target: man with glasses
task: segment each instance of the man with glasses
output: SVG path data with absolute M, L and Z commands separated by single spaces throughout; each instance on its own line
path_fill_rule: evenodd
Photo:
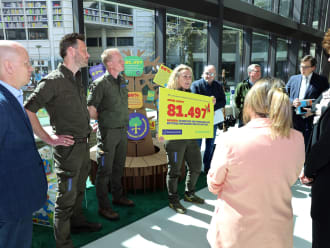
M 250 65 L 249 65 L 247 70 L 248 72 L 248 79 L 244 80 L 240 83 L 237 85 L 234 98 L 235 98 L 235 104 L 239 111 L 238 123 L 238 127 L 242 127 L 244 125 L 243 122 L 243 114 L 244 100 L 249 90 L 253 85 L 255 82 L 261 78 L 261 68 L 259 64 L 252 64 Z
M 54 216 L 54 231 L 57 248 L 74 248 L 73 244 L 70 238 L 70 232 L 91 232 L 98 231 L 102 228 L 102 224 L 96 223 L 88 222 L 83 214 L 82 206 L 87 178 L 90 170 L 90 157 L 89 152 L 88 137 L 91 131 L 89 113 L 87 109 L 86 93 L 82 83 L 82 79 L 80 69 L 87 66 L 89 56 L 86 45 L 84 41 L 84 35 L 73 33 L 64 36 L 60 42 L 60 54 L 63 59 L 63 63 L 58 65 L 58 68 L 40 81 L 36 89 L 25 104 L 25 107 L 33 128 L 35 134 L 48 144 L 54 146 L 55 170 L 58 182 Z M 35 113 L 42 107 L 45 107 L 50 117 L 50 122 L 55 134 L 51 136 L 47 133 L 41 125 Z
M 301 115 L 296 113 L 295 109 L 301 105 L 301 100 L 308 99 L 317 99 L 321 94 L 321 93 L 329 88 L 329 84 L 327 78 L 323 76 L 319 75 L 314 72 L 316 68 L 317 61 L 314 57 L 310 55 L 306 55 L 301 59 L 300 64 L 300 70 L 301 74 L 297 75 L 291 76 L 286 86 L 286 89 L 289 95 L 292 105 L 294 109 L 293 114 L 293 125 L 295 129 L 303 133 L 305 143 L 305 147 L 307 147 L 313 124 L 313 117 L 305 114 Z
M 214 111 L 215 111 L 224 107 L 226 103 L 225 94 L 222 86 L 219 82 L 215 80 L 216 74 L 216 67 L 212 65 L 208 65 L 204 67 L 204 71 L 202 75 L 202 79 L 196 81 L 192 83 L 191 88 L 191 92 L 194 93 L 213 97 Z M 208 138 L 204 140 L 206 144 L 203 159 L 204 168 L 204 172 L 207 173 L 209 169 L 213 154 L 213 151 L 217 128 L 217 123 L 214 128 L 213 138 Z M 203 139 L 199 139 L 199 144 L 201 147 L 202 140 Z

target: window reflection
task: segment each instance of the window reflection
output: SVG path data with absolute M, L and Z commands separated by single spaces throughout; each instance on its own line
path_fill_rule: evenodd
M 111 2 L 97 1 L 83 1 L 85 26 L 85 32 L 88 49 L 90 55 L 89 62 L 89 67 L 101 63 L 100 54 L 107 48 L 114 47 L 118 47 L 120 51 L 129 50 L 133 56 L 137 55 L 138 50 L 145 52 L 140 56 L 144 59 L 149 58 L 152 62 L 155 58 L 155 32 L 154 11 L 146 9 L 138 8 L 131 6 L 123 5 Z M 126 56 L 122 53 L 124 57 Z
M 314 7 L 313 18 L 312 27 L 316 29 L 318 29 L 320 16 L 320 10 L 321 0 L 315 0 L 314 3 Z
M 251 64 L 259 64 L 261 67 L 263 73 L 262 76 L 264 76 L 268 75 L 268 56 L 269 42 L 268 35 L 253 33 L 252 38 L 252 49 Z
M 301 23 L 307 25 L 308 23 L 309 9 L 310 11 L 309 5 L 310 7 L 310 0 L 304 0 L 303 3 L 303 8 L 301 20 Z
M 203 71 L 203 67 L 207 61 L 207 23 L 205 22 L 194 20 L 167 14 L 166 31 L 166 60 L 169 67 L 173 69 L 176 65 L 180 64 L 184 64 L 189 65 L 192 69 L 194 74 L 194 78 L 196 79 L 200 78 Z
M 291 5 L 292 0 L 281 0 L 280 2 L 279 13 L 280 15 L 285 17 L 289 17 Z
M 254 0 L 254 5 L 263 9 L 270 11 L 272 10 L 272 5 L 271 7 L 272 1 L 273 0 Z
M 222 69 L 225 69 L 226 73 L 226 79 L 229 86 L 237 84 L 240 80 L 240 71 L 242 55 L 243 45 L 243 33 L 241 29 L 232 28 L 224 25 L 223 32 L 223 39 L 222 43 L 223 47 L 222 52 Z
M 277 38 L 276 54 L 275 69 L 275 76 L 285 81 L 287 80 L 287 74 L 288 70 L 287 66 L 288 66 L 287 60 L 288 52 L 288 47 L 287 40 L 281 39 L 282 38 Z

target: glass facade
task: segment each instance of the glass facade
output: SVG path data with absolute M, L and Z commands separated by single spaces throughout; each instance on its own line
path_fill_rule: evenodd
M 280 0 L 279 7 L 279 13 L 280 15 L 285 17 L 289 17 L 291 8 L 292 0 Z
M 207 62 L 207 23 L 205 22 L 199 21 L 171 15 L 167 15 L 166 20 L 166 58 L 167 64 L 170 68 L 174 68 L 180 64 L 187 64 L 192 68 L 194 77 L 196 79 L 200 78 L 203 71 L 203 67 Z
M 225 69 L 226 73 L 226 79 L 228 85 L 234 85 L 240 81 L 240 69 L 242 65 L 243 51 L 243 33 L 242 29 L 233 28 L 228 26 L 224 26 L 223 31 L 223 43 L 222 41 L 223 46 L 222 51 L 222 70 Z
M 252 49 L 251 60 L 251 64 L 258 64 L 261 66 L 262 76 L 267 76 L 268 74 L 268 57 L 269 43 L 269 39 L 268 35 L 257 33 L 253 33 L 252 36 Z
M 88 47 L 88 51 L 90 55 L 89 63 L 89 67 L 101 63 L 100 55 L 106 48 L 115 47 L 117 46 L 124 58 L 127 50 L 132 56 L 137 56 L 139 51 L 143 53 L 141 56 L 145 61 L 148 57 L 152 62 L 155 58 L 155 23 L 154 10 L 144 9 L 120 4 L 107 1 L 102 1 L 97 0 L 93 1 L 83 1 L 84 13 L 86 42 Z
M 254 0 L 254 5 L 263 9 L 270 11 L 272 10 L 272 0 Z
M 282 38 L 277 38 L 276 45 L 276 52 L 275 71 L 275 77 L 277 77 L 281 79 L 286 82 L 287 78 L 288 70 L 287 71 L 288 65 L 288 45 L 287 40 L 281 39 Z
M 312 23 L 312 27 L 316 29 L 318 29 L 320 20 L 319 21 L 320 17 L 320 12 L 321 2 L 323 1 L 319 0 L 314 0 L 313 16 Z
M 310 8 L 311 10 L 310 5 L 311 1 L 309 0 L 305 0 L 303 1 L 302 2 L 302 10 L 301 23 L 307 25 L 308 25 L 309 21 Z

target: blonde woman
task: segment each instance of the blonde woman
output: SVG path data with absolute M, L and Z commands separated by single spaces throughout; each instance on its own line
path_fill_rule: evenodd
M 200 149 L 197 140 L 170 140 L 165 142 L 165 147 L 168 158 L 168 169 L 166 181 L 168 192 L 169 206 L 177 212 L 183 214 L 186 212 L 186 208 L 180 203 L 180 199 L 178 191 L 178 182 L 181 171 L 181 166 L 184 166 L 184 162 L 187 162 L 187 172 L 185 186 L 184 200 L 189 202 L 202 204 L 205 200 L 195 195 L 195 186 L 201 170 L 202 163 Z M 181 91 L 190 92 L 190 86 L 192 82 L 192 69 L 188 66 L 181 64 L 174 69 L 170 77 L 167 88 Z
M 263 248 L 286 248 L 293 247 L 293 218 L 291 202 L 292 197 L 290 188 L 296 181 L 304 163 L 304 142 L 302 134 L 292 128 L 290 100 L 285 92 L 283 82 L 277 79 L 266 78 L 257 81 L 248 93 L 245 99 L 243 114 L 243 120 L 247 124 L 243 127 L 226 133 L 223 138 L 221 146 L 217 149 L 207 178 L 209 190 L 218 196 L 218 200 L 207 237 L 211 247 L 226 248 L 240 248 L 244 247 Z

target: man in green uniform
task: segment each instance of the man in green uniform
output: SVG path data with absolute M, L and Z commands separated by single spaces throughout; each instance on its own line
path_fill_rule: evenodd
M 63 64 L 59 64 L 58 68 L 40 81 L 36 89 L 25 104 L 25 107 L 35 133 L 39 137 L 48 144 L 54 146 L 55 170 L 58 181 L 58 191 L 56 199 L 54 218 L 54 231 L 56 242 L 56 247 L 65 248 L 69 247 L 72 248 L 73 244 L 70 238 L 70 231 L 74 232 L 89 231 L 97 231 L 102 228 L 102 224 L 88 222 L 83 214 L 82 205 L 85 190 L 86 180 L 89 173 L 90 165 L 88 139 L 91 129 L 89 122 L 89 114 L 87 109 L 86 96 L 82 81 L 80 68 L 87 66 L 89 55 L 84 40 L 84 36 L 79 34 L 73 33 L 64 36 L 60 42 L 60 55 L 64 60 Z M 45 107 L 50 117 L 50 122 L 55 135 L 51 136 L 43 129 L 35 113 L 42 107 Z
M 112 210 L 110 201 L 108 195 L 109 181 L 111 185 L 111 191 L 113 199 L 112 203 L 116 205 L 130 206 L 134 206 L 134 202 L 126 198 L 123 194 L 121 182 L 126 159 L 127 143 L 127 128 L 129 119 L 128 108 L 128 91 L 126 87 L 126 82 L 124 78 L 120 73 L 124 70 L 124 61 L 118 49 L 107 49 L 101 54 L 101 59 L 107 70 L 105 74 L 93 82 L 91 89 L 91 93 L 88 98 L 88 108 L 91 118 L 98 120 L 99 129 L 97 134 L 98 142 L 98 151 L 97 155 L 98 161 L 98 169 L 96 177 L 96 191 L 99 207 L 99 214 L 104 217 L 110 220 L 115 220 L 119 218 L 119 214 Z
M 250 64 L 247 70 L 248 72 L 248 79 L 244 80 L 240 83 L 238 84 L 236 89 L 234 99 L 235 97 L 235 104 L 239 111 L 238 127 L 242 127 L 243 125 L 243 114 L 244 100 L 246 95 L 249 90 L 257 80 L 259 80 L 261 76 L 261 69 L 260 65 L 256 64 Z

